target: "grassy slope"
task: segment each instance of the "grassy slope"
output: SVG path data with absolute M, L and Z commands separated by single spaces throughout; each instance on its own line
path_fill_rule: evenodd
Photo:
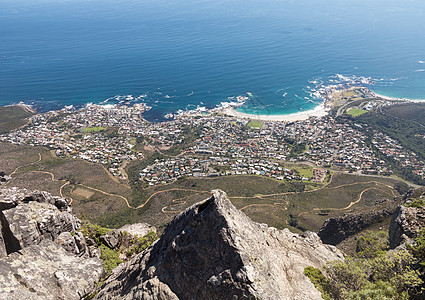
M 134 222 L 147 222 L 153 225 L 162 226 L 172 220 L 178 213 L 194 203 L 207 198 L 213 189 L 222 189 L 227 193 L 236 207 L 242 210 L 255 221 L 265 223 L 278 228 L 290 227 L 290 221 L 296 220 L 298 227 L 317 231 L 327 218 L 340 215 L 353 209 L 361 209 L 373 204 L 376 199 L 384 198 L 393 199 L 390 187 L 398 181 L 388 178 L 379 178 L 340 174 L 334 175 L 331 183 L 325 187 L 319 184 L 280 181 L 258 176 L 230 176 L 205 179 L 185 178 L 168 185 L 143 188 L 143 182 L 135 180 L 131 189 L 124 184 L 114 181 L 100 165 L 89 163 L 85 161 L 55 158 L 49 150 L 40 147 L 36 148 L 3 144 L 1 150 L 8 153 L 0 157 L 0 165 L 9 173 L 22 163 L 23 167 L 19 170 L 24 172 L 15 174 L 10 185 L 25 187 L 32 189 L 44 189 L 58 196 L 59 188 L 69 179 L 72 183 L 63 188 L 64 195 L 73 198 L 74 211 L 80 216 L 84 214 L 89 219 L 104 226 L 115 227 Z M 95 188 L 109 193 L 124 196 L 133 207 L 146 203 L 142 208 L 136 209 L 128 208 L 122 198 L 97 191 L 84 186 Z M 360 193 L 366 189 L 360 202 L 347 209 L 343 209 L 359 198 Z M 52 172 L 59 181 L 52 181 L 49 174 L 32 171 Z M 42 161 L 30 165 L 38 159 L 38 153 L 41 153 Z M 315 191 L 302 192 L 303 188 Z
M 2 133 L 10 131 L 20 127 L 27 123 L 26 118 L 33 115 L 30 111 L 21 106 L 7 106 L 5 107 L 0 107 L 0 133 Z

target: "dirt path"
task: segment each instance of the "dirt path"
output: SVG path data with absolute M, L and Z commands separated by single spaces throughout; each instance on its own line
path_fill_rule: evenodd
M 34 165 L 35 164 L 41 161 L 42 159 L 41 153 L 39 151 L 38 155 L 38 159 L 36 161 L 32 162 L 29 164 L 19 166 L 10 174 L 8 175 L 11 177 L 16 173 L 18 173 L 18 170 L 23 167 L 28 166 Z
M 187 203 L 186 199 L 190 197 L 205 194 L 210 194 L 210 191 L 203 191 L 192 189 L 174 188 L 158 191 L 149 196 L 149 198 L 142 204 L 136 207 L 131 206 L 128 199 L 125 197 L 117 194 L 111 193 L 92 187 L 82 184 L 74 184 L 106 195 L 124 200 L 128 208 L 135 209 L 143 208 L 146 205 L 157 195 L 163 193 L 174 191 L 181 191 L 192 192 L 192 194 L 176 199 L 172 200 L 173 204 L 165 206 L 161 209 L 163 213 L 178 213 L 183 211 L 171 210 L 171 208 L 179 205 L 183 205 Z M 266 199 L 270 197 L 316 192 L 323 189 L 329 189 L 331 190 L 354 185 L 373 183 L 389 188 L 394 198 L 396 195 L 392 186 L 377 181 L 359 182 L 345 184 L 333 187 L 327 187 L 332 183 L 333 177 L 331 175 L 329 182 L 319 188 L 312 190 L 300 192 L 288 192 L 269 194 L 265 195 L 261 194 L 250 197 L 236 196 L 228 198 L 233 199 Z M 12 176 L 18 173 L 32 172 L 50 175 L 51 180 L 55 182 L 64 181 L 59 190 L 60 196 L 65 198 L 63 191 L 64 188 L 71 183 L 67 180 L 57 180 L 52 172 L 35 170 L 31 171 L 18 171 L 23 167 L 33 165 L 41 161 L 42 157 L 41 153 L 38 153 L 39 159 L 29 164 L 17 167 L 9 176 Z M 244 210 L 251 207 L 258 206 L 278 207 L 282 209 L 287 209 L 290 201 L 283 199 L 273 199 L 273 204 L 259 203 L 255 203 L 244 206 L 239 210 Z M 327 210 L 346 210 L 361 201 L 364 193 L 372 189 L 381 190 L 376 187 L 370 187 L 361 192 L 357 200 L 350 203 L 347 207 L 341 208 L 327 208 Z M 298 216 L 322 209 L 314 208 L 313 210 L 300 213 Z M 120 183 L 104 168 L 109 177 L 119 184 Z M 73 200 L 70 196 L 70 200 L 69 204 L 71 204 Z M 129 186 L 125 185 L 127 188 L 131 188 Z
M 376 187 L 371 187 L 366 189 L 365 189 L 360 193 L 358 198 L 356 201 L 350 202 L 351 203 L 347 206 L 343 208 L 315 208 L 310 211 L 302 212 L 297 216 L 299 216 L 310 213 L 314 211 L 325 210 L 336 211 L 341 210 L 345 210 L 349 209 L 354 205 L 361 201 L 362 198 L 364 193 L 370 190 L 377 190 L 385 193 L 389 191 L 385 191 Z M 378 185 L 379 184 L 383 185 L 386 187 L 390 188 L 390 190 L 393 196 L 397 196 L 395 195 L 393 187 L 389 186 L 379 182 L 373 181 L 371 181 Z
M 130 189 L 131 187 L 129 185 L 121 183 L 118 179 L 114 176 L 101 164 L 100 165 L 105 172 L 108 176 L 111 179 L 115 182 L 122 185 L 127 188 Z
M 175 188 L 171 188 L 173 189 L 170 189 L 158 191 L 154 193 L 142 204 L 137 207 L 137 208 L 141 208 L 145 206 L 154 196 L 158 194 L 167 192 L 172 191 L 183 191 L 196 192 L 197 194 L 206 193 L 210 193 L 210 191 L 202 191 L 191 189 Z M 188 196 L 182 198 L 186 198 L 194 195 L 190 195 Z M 180 200 L 178 199 L 174 200 L 172 202 Z M 168 206 L 166 206 L 162 208 L 164 209 Z M 180 199 L 182 199 L 181 197 Z
M 165 209 L 180 205 L 183 205 L 187 203 L 188 202 L 182 199 L 186 199 L 189 197 L 198 195 L 206 193 L 211 194 L 211 192 L 207 191 L 201 191 L 201 192 L 183 197 L 181 198 L 172 200 L 173 203 L 177 203 L 171 205 L 165 206 L 161 209 L 163 213 L 180 213 L 184 211 L 182 210 L 172 210 L 168 211 Z

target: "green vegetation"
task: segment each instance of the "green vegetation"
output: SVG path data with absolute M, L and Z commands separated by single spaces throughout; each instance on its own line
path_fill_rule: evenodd
M 412 247 L 410 251 L 406 250 L 402 250 L 390 252 L 386 252 L 388 245 L 384 242 L 386 234 L 382 232 L 365 232 L 358 242 L 358 253 L 352 257 L 348 257 L 343 261 L 334 261 L 327 264 L 324 268 L 325 275 L 319 270 L 308 266 L 305 270 L 305 274 L 309 277 L 311 281 L 322 293 L 323 299 L 411 299 L 419 296 L 423 289 L 424 282 L 421 277 L 423 276 L 417 268 L 418 263 L 423 266 L 423 262 L 425 257 L 425 230 L 416 241 L 416 246 Z
M 101 257 L 102 261 L 103 259 L 105 272 L 109 275 L 115 267 L 122 263 L 122 262 L 119 258 L 119 252 L 109 248 L 105 245 L 100 243 L 99 248 L 101 252 Z
M 95 133 L 104 131 L 108 128 L 102 127 L 87 127 L 83 129 L 82 132 L 87 133 Z
M 352 108 L 347 111 L 347 114 L 352 116 L 355 117 L 359 116 L 363 114 L 367 113 L 367 111 L 362 109 Z
M 126 255 L 129 257 L 134 256 L 132 255 L 140 253 L 148 247 L 155 241 L 159 238 L 158 237 L 156 233 L 152 231 L 151 230 L 148 234 L 142 237 L 135 237 L 131 239 L 130 243 L 132 246 L 126 251 Z
M 290 158 L 294 158 L 299 156 L 301 154 L 306 150 L 306 143 L 293 143 L 291 146 L 291 150 L 289 156 Z
M 310 280 L 314 285 L 322 294 L 322 298 L 326 300 L 331 300 L 331 298 L 328 291 L 329 289 L 329 285 L 328 280 L 319 269 L 312 267 L 313 266 L 309 266 L 304 269 L 304 273 Z
M 420 271 L 422 275 L 422 279 L 425 279 L 425 228 L 422 228 L 419 233 L 418 237 L 416 238 L 414 246 L 408 245 L 408 249 L 412 252 L 414 256 L 418 261 L 419 271 Z
M 89 221 L 87 219 L 83 219 L 81 230 L 84 236 L 88 237 L 88 238 L 92 239 L 99 245 L 101 244 L 100 237 L 100 236 L 104 235 L 110 231 L 112 229 L 102 227 L 98 225 L 93 224 Z
M 5 133 L 23 126 L 27 123 L 27 118 L 33 115 L 29 110 L 21 106 L 7 106 L 3 107 L 0 107 L 0 133 Z
M 100 238 L 101 236 L 106 234 L 111 231 L 111 229 L 102 227 L 98 225 L 90 223 L 86 218 L 82 225 L 81 231 L 86 238 L 93 239 L 98 246 L 101 252 L 101 258 L 104 263 L 104 267 L 107 277 L 115 267 L 121 263 L 120 254 L 125 254 L 128 259 L 136 254 L 140 253 L 152 244 L 158 237 L 156 233 L 152 231 L 142 237 L 130 235 L 128 232 L 124 231 L 120 232 L 118 237 L 119 243 L 117 247 L 113 249 L 109 248 L 106 244 L 104 244 Z
M 247 127 L 251 128 L 260 129 L 262 128 L 263 124 L 263 122 L 261 121 L 251 120 L 247 125 Z
M 313 177 L 313 167 L 312 167 L 305 165 L 300 165 L 298 166 L 290 166 L 289 168 L 291 169 L 297 174 L 302 177 L 311 178 Z
M 385 253 L 389 249 L 388 236 L 387 232 L 383 231 L 366 231 L 359 236 L 357 240 L 357 244 L 356 248 L 357 256 L 363 258 L 373 258 Z
M 413 183 L 421 185 L 425 185 L 425 179 L 413 173 L 409 167 L 404 167 L 396 160 L 392 157 L 381 154 L 371 142 L 375 132 L 381 132 L 387 135 L 391 138 L 399 142 L 404 149 L 412 151 L 417 155 L 419 159 L 425 160 L 425 105 L 421 103 L 411 103 L 409 104 L 395 105 L 382 109 L 382 111 L 376 111 L 361 115 L 355 118 L 349 116 L 344 118 L 340 118 L 340 122 L 348 122 L 352 124 L 362 124 L 362 127 L 355 127 L 364 133 L 368 138 L 368 142 L 371 147 L 379 158 L 387 162 L 391 169 L 402 178 Z
M 425 127 L 421 124 L 408 119 L 404 119 L 388 114 L 378 113 L 374 112 L 372 113 L 364 114 L 356 118 L 356 122 L 368 124 L 371 128 L 383 133 L 398 141 L 403 147 L 403 148 L 411 150 L 421 157 L 425 159 L 425 139 L 422 137 L 425 133 Z M 425 120 L 425 113 L 423 117 Z M 366 132 L 370 134 L 373 132 Z
M 423 208 L 425 208 L 425 199 L 414 199 L 412 202 L 408 203 L 405 204 L 406 207 Z

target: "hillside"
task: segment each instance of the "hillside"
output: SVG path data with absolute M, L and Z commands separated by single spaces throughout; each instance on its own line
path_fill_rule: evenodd
M 27 124 L 27 118 L 33 115 L 35 113 L 25 106 L 6 106 L 4 107 L 0 107 L 0 134 L 6 132 L 16 129 L 23 126 Z

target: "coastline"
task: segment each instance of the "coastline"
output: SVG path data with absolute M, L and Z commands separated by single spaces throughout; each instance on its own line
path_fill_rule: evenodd
M 324 104 L 321 104 L 315 108 L 311 110 L 296 113 L 280 115 L 271 115 L 251 114 L 239 112 L 233 107 L 227 108 L 222 109 L 220 112 L 232 117 L 251 119 L 255 120 L 268 121 L 275 121 L 290 122 L 306 120 L 312 117 L 322 117 L 328 115 L 328 110 L 326 109 Z
M 372 90 L 369 89 L 375 97 L 385 99 L 383 100 L 395 101 L 412 102 L 421 103 L 425 102 L 425 99 L 417 99 L 399 98 L 391 97 L 383 95 L 377 93 Z
M 26 111 L 27 112 L 34 114 L 38 113 L 37 112 L 36 110 L 29 105 L 21 103 L 17 103 L 19 104 L 10 104 L 2 106 L 4 107 L 8 107 L 12 106 L 12 107 L 14 106 L 19 107 Z

